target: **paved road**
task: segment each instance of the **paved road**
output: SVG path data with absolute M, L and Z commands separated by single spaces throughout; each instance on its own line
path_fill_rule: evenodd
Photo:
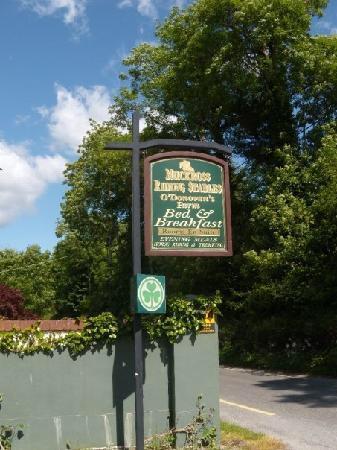
M 290 450 L 337 450 L 337 379 L 319 378 L 303 376 L 291 376 L 268 373 L 261 371 L 253 371 L 241 369 L 220 368 L 220 412 L 221 418 L 241 425 L 256 431 L 260 431 L 280 439 L 289 446 Z

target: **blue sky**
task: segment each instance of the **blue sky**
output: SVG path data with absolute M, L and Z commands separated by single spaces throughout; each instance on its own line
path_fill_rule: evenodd
M 76 149 L 88 127 L 89 116 L 101 122 L 108 117 L 108 105 L 120 86 L 118 75 L 121 69 L 121 59 L 126 56 L 132 47 L 143 41 L 153 41 L 155 23 L 165 17 L 173 5 L 185 6 L 190 0 L 0 0 L 0 53 L 1 59 L 0 82 L 0 167 L 4 169 L 0 173 L 0 248 L 6 247 L 23 249 L 28 245 L 37 243 L 44 249 L 52 249 L 56 242 L 54 231 L 64 190 L 62 175 L 65 163 L 76 159 Z M 337 0 L 331 0 L 325 16 L 313 25 L 313 33 L 337 33 Z

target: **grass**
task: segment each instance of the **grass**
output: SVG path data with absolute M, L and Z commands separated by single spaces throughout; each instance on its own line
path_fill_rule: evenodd
M 265 435 L 261 433 L 257 433 L 250 430 L 234 424 L 226 422 L 221 422 L 221 439 L 222 449 L 231 450 L 286 450 L 286 446 L 278 440 Z

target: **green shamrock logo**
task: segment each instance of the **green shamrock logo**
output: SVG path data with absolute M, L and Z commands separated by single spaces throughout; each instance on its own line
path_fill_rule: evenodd
M 165 295 L 164 290 L 161 284 L 156 278 L 152 277 L 145 277 L 140 284 L 138 291 L 138 294 L 141 305 L 149 312 L 153 312 L 160 308 L 165 299 Z

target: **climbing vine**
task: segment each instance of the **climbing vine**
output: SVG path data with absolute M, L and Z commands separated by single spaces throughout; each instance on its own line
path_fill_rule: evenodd
M 17 330 L 13 329 L 12 331 L 0 334 L 0 352 L 5 353 L 16 353 L 22 356 L 38 352 L 51 353 L 68 349 L 69 353 L 74 356 L 91 349 L 97 348 L 107 344 L 111 344 L 116 339 L 118 330 L 118 324 L 116 318 L 110 313 L 104 313 L 95 317 L 85 319 L 83 330 L 66 333 L 56 333 L 54 332 L 46 333 L 40 330 L 39 323 L 25 330 Z
M 118 336 L 130 332 L 132 321 L 131 315 L 118 319 L 112 314 L 107 312 L 98 316 L 84 319 L 84 328 L 80 331 L 74 331 L 65 333 L 45 332 L 40 330 L 39 323 L 27 329 L 0 333 L 0 353 L 16 353 L 21 356 L 41 352 L 48 354 L 58 351 L 68 350 L 71 356 L 76 356 L 89 350 L 94 350 L 113 343 Z M 143 318 L 143 326 L 151 342 L 165 337 L 171 343 L 179 341 L 184 335 L 197 333 L 203 325 L 206 312 L 218 313 L 218 306 L 221 298 L 217 295 L 213 297 L 196 297 L 192 299 L 180 298 L 169 299 L 167 306 L 167 313 L 163 315 L 152 315 Z
M 215 314 L 219 314 L 218 306 L 221 301 L 219 294 L 212 297 L 199 296 L 192 299 L 179 297 L 170 299 L 167 304 L 167 313 L 162 315 L 148 316 L 143 319 L 143 325 L 151 341 L 157 340 L 165 336 L 171 344 L 176 342 L 186 334 L 195 334 L 203 327 L 206 312 L 212 312 Z

